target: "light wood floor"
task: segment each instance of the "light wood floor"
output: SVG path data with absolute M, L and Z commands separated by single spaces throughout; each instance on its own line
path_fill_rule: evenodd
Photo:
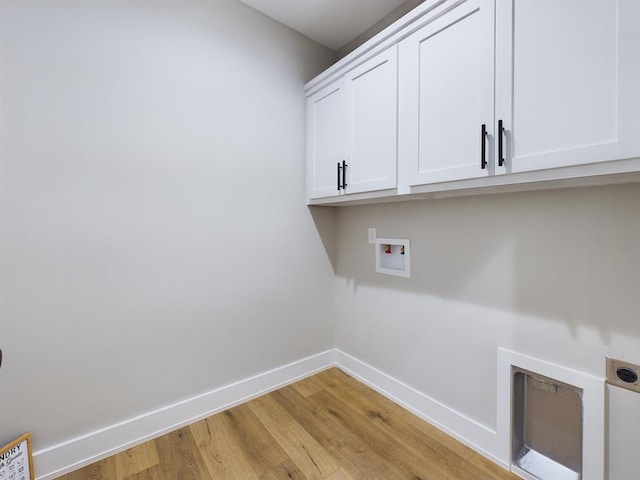
M 338 369 L 334 368 L 131 449 L 60 478 L 60 480 L 287 480 L 292 479 L 307 480 L 504 480 L 517 478 L 418 418 Z

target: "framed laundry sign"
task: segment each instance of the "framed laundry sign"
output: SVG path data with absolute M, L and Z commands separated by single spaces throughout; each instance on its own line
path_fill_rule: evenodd
M 1 449 L 0 450 L 0 479 L 5 480 L 34 480 L 31 439 L 30 434 L 27 433 Z

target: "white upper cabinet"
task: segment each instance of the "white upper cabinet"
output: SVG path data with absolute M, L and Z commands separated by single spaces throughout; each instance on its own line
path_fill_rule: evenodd
M 640 2 L 636 0 L 498 0 L 496 6 L 497 19 L 496 42 L 496 121 L 502 120 L 505 130 L 502 136 L 505 166 L 499 173 L 523 172 L 636 157 L 640 154 Z
M 393 46 L 349 71 L 342 77 L 307 98 L 307 176 L 309 199 L 389 189 L 395 189 L 397 181 L 397 47 Z
M 364 201 L 397 194 L 445 196 L 464 190 L 499 191 L 509 184 L 511 190 L 599 184 L 640 180 L 640 0 L 427 0 L 308 84 L 308 188 L 310 203 L 337 204 L 346 201 Z
M 346 193 L 355 193 L 395 188 L 397 175 L 397 80 L 398 76 L 397 65 L 397 48 L 394 46 L 346 74 L 345 82 L 349 122 L 347 139 L 349 152 L 346 176 Z
M 342 181 L 342 176 L 338 169 L 346 159 L 346 138 L 347 124 L 345 90 L 341 81 L 337 81 L 322 89 L 313 95 L 307 98 L 307 190 L 309 198 L 319 198 L 333 196 L 339 193 L 338 186 Z
M 400 98 L 399 111 L 400 133 L 401 182 L 408 186 L 486 176 L 492 167 L 489 161 L 492 151 L 494 124 L 494 0 L 469 0 L 423 27 L 402 41 L 399 46 L 400 76 Z
M 502 174 L 529 172 L 579 166 L 563 178 L 593 175 L 589 165 L 640 157 L 640 69 L 640 0 L 466 0 L 400 42 L 399 124 L 400 146 L 400 193 L 408 193 L 416 186 Z

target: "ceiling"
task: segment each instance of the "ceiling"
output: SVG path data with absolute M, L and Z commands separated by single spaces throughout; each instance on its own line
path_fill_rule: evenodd
M 243 3 L 286 25 L 321 44 L 335 51 L 340 49 L 405 2 L 405 0 L 239 0 Z

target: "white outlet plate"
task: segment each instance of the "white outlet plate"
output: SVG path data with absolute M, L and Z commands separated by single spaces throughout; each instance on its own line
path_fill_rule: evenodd
M 368 229 L 368 243 L 371 244 L 375 244 L 377 236 L 375 227 L 373 227 Z
M 640 394 L 640 365 L 622 360 L 606 357 L 607 383 L 616 386 L 636 392 Z M 617 371 L 623 369 L 635 374 L 635 381 L 623 381 L 619 376 Z

